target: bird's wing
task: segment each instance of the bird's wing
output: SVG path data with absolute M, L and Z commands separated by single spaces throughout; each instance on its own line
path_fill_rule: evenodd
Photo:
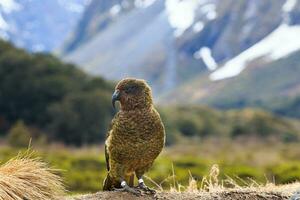
M 107 144 L 105 142 L 105 155 L 106 163 L 107 171 L 111 170 L 110 169 L 109 162 L 109 157 Z M 116 119 L 118 115 L 116 115 L 112 120 L 110 124 L 109 128 L 107 132 L 106 139 L 108 138 L 110 134 L 113 130 L 113 126 Z
M 107 171 L 111 170 L 110 169 L 109 162 L 109 155 L 107 150 L 107 146 L 105 143 L 105 155 L 106 163 Z

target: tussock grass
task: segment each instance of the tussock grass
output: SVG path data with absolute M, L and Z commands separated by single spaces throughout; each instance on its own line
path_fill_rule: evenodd
M 13 158 L 1 166 L 0 167 L 0 200 L 43 200 L 56 199 L 64 194 L 64 187 L 61 178 L 57 175 L 55 173 L 56 170 L 49 168 L 47 164 L 38 158 L 32 158 L 32 152 L 27 152 L 24 154 L 20 154 L 14 158 Z

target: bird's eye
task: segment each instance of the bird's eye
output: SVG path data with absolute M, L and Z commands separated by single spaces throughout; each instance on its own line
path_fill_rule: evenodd
M 130 87 L 126 89 L 126 93 L 132 93 L 133 89 Z
M 136 89 L 136 87 L 132 86 L 133 87 L 129 87 L 124 91 L 128 94 L 129 93 L 135 93 Z

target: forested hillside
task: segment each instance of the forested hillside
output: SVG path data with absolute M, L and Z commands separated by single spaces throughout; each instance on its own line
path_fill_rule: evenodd
M 110 98 L 113 85 L 101 78 L 95 78 L 87 75 L 72 65 L 63 63 L 53 56 L 44 54 L 30 54 L 21 49 L 17 49 L 7 42 L 0 41 L 0 126 L 2 135 L 15 123 L 19 120 L 23 121 L 27 125 L 32 128 L 31 132 L 37 132 L 38 135 L 42 134 L 46 135 L 48 139 L 74 144 L 81 144 L 93 142 L 99 142 L 103 140 L 105 129 L 112 116 L 113 112 L 110 105 Z

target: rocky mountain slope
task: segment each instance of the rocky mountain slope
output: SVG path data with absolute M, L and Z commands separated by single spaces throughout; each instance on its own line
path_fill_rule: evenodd
M 97 33 L 94 33 L 92 38 L 82 44 L 74 51 L 67 53 L 65 59 L 76 63 L 84 67 L 84 69 L 93 74 L 100 74 L 110 79 L 119 79 L 125 76 L 130 76 L 141 77 L 150 80 L 153 85 L 163 82 L 168 79 L 163 74 L 174 71 L 167 68 L 160 68 L 161 64 L 165 62 L 168 55 L 171 53 L 168 47 L 173 44 L 171 42 L 172 29 L 168 22 L 165 11 L 165 2 L 160 0 L 147 4 L 136 5 L 134 1 L 129 1 L 134 8 L 128 8 L 128 11 L 123 11 L 123 4 L 114 4 L 102 14 L 110 16 L 109 20 L 104 22 L 107 27 L 99 30 Z M 88 15 L 94 15 L 99 16 L 98 11 L 93 13 L 87 10 Z M 114 14 L 114 10 L 116 6 L 121 7 L 119 12 Z M 99 4 L 105 4 L 106 1 L 93 1 Z M 173 61 L 170 62 L 171 66 Z
M 0 0 L 0 37 L 6 40 L 12 41 L 16 45 L 31 51 L 51 51 L 61 45 L 75 25 L 84 9 L 85 5 L 89 1 L 85 0 L 45 0 L 41 1 L 23 0 Z
M 288 116 L 299 117 L 300 102 L 299 98 L 300 94 L 300 50 L 295 53 L 292 53 L 290 56 L 268 63 L 261 60 L 256 60 L 247 64 L 247 68 L 243 70 L 243 72 L 237 76 L 219 81 L 210 81 L 208 73 L 200 74 L 195 78 L 183 84 L 177 89 L 160 96 L 158 100 L 161 104 L 179 104 L 186 103 L 191 104 L 195 103 L 200 104 L 208 104 L 220 108 L 240 108 L 249 106 L 254 107 L 262 107 L 274 111 L 279 114 L 290 115 Z
M 93 0 L 77 27 L 74 36 L 66 45 L 63 51 L 65 60 L 80 64 L 87 71 L 93 74 L 100 74 L 110 79 L 119 79 L 125 76 L 133 76 L 146 79 L 153 85 L 155 93 L 164 94 L 178 88 L 181 84 L 187 84 L 191 81 L 202 82 L 206 80 L 213 85 L 218 81 L 246 73 L 244 70 L 250 61 L 264 68 L 266 63 L 271 63 L 287 56 L 300 49 L 300 44 L 297 38 L 300 33 L 300 1 L 294 0 L 262 1 L 256 0 L 250 1 L 222 0 L 147 0 L 141 1 L 125 0 L 107 1 Z M 206 101 L 196 98 L 194 102 Z M 197 91 L 202 89 L 198 87 L 192 88 Z M 226 79 L 222 85 L 227 85 Z M 285 80 L 289 77 L 280 77 Z M 185 88 L 181 87 L 185 93 Z M 251 83 L 256 81 L 252 79 Z

